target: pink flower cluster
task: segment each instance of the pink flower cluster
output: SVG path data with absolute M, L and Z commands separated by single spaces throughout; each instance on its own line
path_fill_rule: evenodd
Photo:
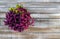
M 26 30 L 24 29 L 28 29 L 29 25 L 31 25 L 33 23 L 33 19 L 31 18 L 30 14 L 26 9 L 22 7 L 19 7 L 14 10 L 17 10 L 17 14 L 16 11 L 10 10 L 8 10 L 10 11 L 6 13 L 6 18 L 4 22 L 6 26 L 7 24 L 11 30 L 12 29 L 20 32 Z

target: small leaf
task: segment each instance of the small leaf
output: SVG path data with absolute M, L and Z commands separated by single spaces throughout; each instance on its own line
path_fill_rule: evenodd
M 16 7 L 17 8 L 22 8 L 22 6 L 17 4 Z
M 8 9 L 11 11 L 14 9 L 10 8 Z
M 18 13 L 18 10 L 15 10 L 16 13 Z

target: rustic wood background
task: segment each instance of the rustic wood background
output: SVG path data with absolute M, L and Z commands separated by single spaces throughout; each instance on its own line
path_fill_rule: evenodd
M 0 0 L 0 39 L 60 39 L 60 0 Z M 26 31 L 19 33 L 21 32 L 16 32 L 12 30 L 8 29 L 8 27 L 4 25 L 4 22 L 3 22 L 5 18 L 5 15 L 8 10 L 9 7 L 15 7 L 16 4 L 20 4 L 24 6 L 27 10 L 31 12 L 31 16 L 33 17 L 35 22 L 34 21 L 34 26 L 33 27 L 29 27 L 29 29 L 25 30 Z

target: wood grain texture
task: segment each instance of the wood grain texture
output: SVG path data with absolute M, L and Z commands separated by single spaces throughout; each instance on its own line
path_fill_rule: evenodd
M 1 25 L 3 25 L 3 26 L 0 26 L 0 39 L 60 39 L 60 1 L 59 0 L 56 1 L 56 0 L 14 0 L 14 2 L 12 0 L 0 0 L 0 2 L 1 4 L 0 4 L 0 23 L 1 23 Z M 27 10 L 31 12 L 31 16 L 34 18 L 34 21 L 35 21 L 35 26 L 31 26 L 31 27 L 29 27 L 28 29 L 22 32 L 17 32 L 10 29 L 4 25 L 3 21 L 4 21 L 5 18 L 5 15 L 8 10 L 9 7 L 15 7 L 16 4 L 20 4 L 23 5 Z M 32 14 L 33 14 L 33 15 Z M 5 27 L 4 27 L 5 26 Z

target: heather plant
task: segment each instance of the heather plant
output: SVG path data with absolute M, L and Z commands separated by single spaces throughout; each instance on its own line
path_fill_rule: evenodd
M 31 24 L 32 26 L 33 20 L 30 15 L 30 11 L 29 13 L 26 9 L 19 5 L 16 5 L 15 9 L 14 7 L 10 8 L 9 9 L 9 10 L 6 14 L 6 18 L 4 22 L 6 26 L 7 24 L 9 28 L 13 30 L 18 31 L 20 32 L 26 30 L 24 29 L 28 29 L 28 28 Z

